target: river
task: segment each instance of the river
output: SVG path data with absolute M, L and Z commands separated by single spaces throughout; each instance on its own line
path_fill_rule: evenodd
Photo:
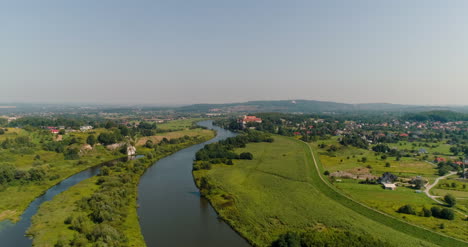
M 158 161 L 151 167 L 146 172 L 142 177 L 139 186 L 138 202 L 139 206 L 138 212 L 142 232 L 148 247 L 221 247 L 244 247 L 251 246 L 224 222 L 218 218 L 217 214 L 206 199 L 200 196 L 199 190 L 194 183 L 192 175 L 192 165 L 196 152 L 201 149 L 204 145 L 235 136 L 234 133 L 212 125 L 212 121 L 205 121 L 198 124 L 217 131 L 217 136 L 209 141 L 182 150 Z
M 58 194 L 66 190 L 84 180 L 91 177 L 95 176 L 99 173 L 101 166 L 109 166 L 113 165 L 117 162 L 124 162 L 135 157 L 124 157 L 118 159 L 102 163 L 96 166 L 87 169 L 72 176 L 71 176 L 52 187 L 43 194 L 34 200 L 28 207 L 21 216 L 21 220 L 16 223 L 13 223 L 7 220 L 0 222 L 0 246 L 11 247 L 30 247 L 32 244 L 32 240 L 24 235 L 31 224 L 31 217 L 36 214 L 41 204 L 52 199 Z
M 158 246 L 165 247 L 190 246 L 196 247 L 200 246 L 207 247 L 213 246 L 238 247 L 251 246 L 225 223 L 219 219 L 216 213 L 207 200 L 201 197 L 198 190 L 193 181 L 192 172 L 192 163 L 196 152 L 201 149 L 204 145 L 235 136 L 234 133 L 212 125 L 212 121 L 203 121 L 200 125 L 217 131 L 217 136 L 209 141 L 186 148 L 158 161 L 145 172 L 141 179 L 139 186 L 139 197 L 138 202 L 140 206 L 138 213 L 143 234 L 148 247 Z M 52 199 L 58 194 L 86 179 L 97 175 L 102 166 L 110 166 L 119 161 L 125 161 L 129 158 L 125 157 L 120 159 L 106 162 L 78 173 L 64 180 L 51 188 L 32 202 L 21 216 L 21 220 L 15 224 L 8 221 L 0 222 L 0 247 L 28 247 L 32 245 L 32 240 L 24 235 L 31 224 L 31 217 L 36 214 L 41 204 Z

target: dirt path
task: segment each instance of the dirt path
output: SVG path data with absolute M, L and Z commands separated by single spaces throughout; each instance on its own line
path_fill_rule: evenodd
M 456 174 L 456 172 L 452 172 L 454 171 L 450 172 L 449 173 L 449 174 L 439 177 L 435 180 L 433 184 L 426 184 L 424 192 L 428 197 L 440 204 L 442 204 L 444 203 L 436 198 L 438 198 L 441 196 L 435 196 L 430 194 L 430 190 L 435 186 L 438 184 L 439 180 L 444 179 L 445 179 L 450 176 Z

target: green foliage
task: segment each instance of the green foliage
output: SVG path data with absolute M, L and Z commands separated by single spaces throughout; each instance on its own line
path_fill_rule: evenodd
M 345 146 L 349 145 L 354 146 L 359 148 L 368 149 L 369 143 L 360 136 L 356 134 L 352 134 L 350 135 L 346 135 L 341 138 L 340 143 L 341 144 Z
M 92 146 L 93 146 L 95 145 L 97 141 L 95 136 L 93 135 L 89 135 L 87 138 L 86 143 Z
M 301 247 L 301 239 L 300 235 L 296 233 L 288 232 L 288 233 L 281 235 L 278 240 L 273 243 L 272 246 L 273 247 Z
M 450 209 L 446 208 L 440 209 L 442 208 L 438 207 L 435 206 L 431 208 L 432 216 L 438 218 L 450 220 L 453 220 L 455 217 L 454 211 Z
M 64 152 L 64 156 L 65 160 L 76 160 L 80 158 L 79 154 L 79 150 L 76 148 L 69 148 Z
M 444 201 L 451 207 L 454 207 L 456 204 L 456 200 L 455 196 L 454 196 L 450 194 L 446 194 L 444 197 Z
M 416 215 L 416 213 L 412 206 L 408 204 L 406 205 L 405 205 L 401 207 L 397 210 L 397 212 L 407 214 Z
M 13 181 L 15 178 L 16 171 L 16 167 L 10 164 L 0 164 L 0 184 L 4 185 L 9 183 Z
M 426 208 L 425 206 L 422 210 L 422 215 L 425 217 L 430 217 L 432 216 L 432 212 L 431 210 Z
M 298 233 L 293 233 L 289 232 L 280 236 L 279 239 L 272 243 L 271 247 L 314 247 L 318 246 L 329 247 L 375 247 L 373 246 L 386 247 L 391 246 L 389 243 L 376 239 L 370 235 L 359 234 L 348 231 L 344 231 L 336 229 L 326 229 L 322 231 L 308 231 L 300 234 Z
M 205 145 L 205 147 L 196 153 L 196 161 L 206 161 L 220 159 L 253 159 L 253 154 L 246 152 L 239 155 L 232 151 L 234 148 L 238 148 L 245 147 L 247 143 L 266 142 L 273 142 L 273 138 L 269 134 L 258 131 L 249 130 L 242 134 L 235 137 L 228 138 L 225 140 L 216 143 Z
M 241 159 L 252 160 L 253 158 L 253 154 L 249 152 L 244 152 L 240 154 L 239 157 Z

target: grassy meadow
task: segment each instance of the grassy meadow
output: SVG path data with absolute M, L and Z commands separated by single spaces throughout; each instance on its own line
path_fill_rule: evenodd
M 280 235 L 290 231 L 302 232 L 312 229 L 321 229 L 329 227 L 336 227 L 359 233 L 371 234 L 396 246 L 436 246 L 433 242 L 441 243 L 446 246 L 462 246 L 459 242 L 450 240 L 418 228 L 411 226 L 368 209 L 345 198 L 322 182 L 313 165 L 307 145 L 291 138 L 275 136 L 275 141 L 271 143 L 249 143 L 246 148 L 236 150 L 236 152 L 251 152 L 254 156 L 254 160 L 235 160 L 233 166 L 223 165 L 214 165 L 212 169 L 194 171 L 194 176 L 199 186 L 202 177 L 206 177 L 210 184 L 214 187 L 207 197 L 223 219 L 255 246 L 267 246 Z

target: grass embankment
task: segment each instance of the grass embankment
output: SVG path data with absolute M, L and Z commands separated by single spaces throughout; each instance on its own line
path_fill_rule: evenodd
M 110 183 L 101 185 L 96 184 L 97 180 L 102 178 L 109 181 L 120 178 L 124 175 L 132 174 L 131 179 L 127 181 L 125 186 L 128 190 L 124 198 L 124 206 L 118 210 L 120 215 L 111 215 L 111 218 L 116 218 L 116 220 L 106 220 L 100 223 L 91 221 L 87 221 L 91 229 L 96 228 L 98 224 L 108 224 L 117 230 L 127 240 L 119 242 L 117 246 L 127 246 L 142 247 L 146 245 L 142 236 L 138 219 L 136 199 L 138 182 L 145 169 L 150 166 L 156 161 L 177 151 L 186 147 L 209 140 L 214 137 L 214 131 L 205 131 L 201 134 L 183 143 L 162 145 L 158 147 L 156 152 L 152 152 L 153 158 L 149 159 L 146 158 L 129 162 L 118 167 L 111 169 L 110 174 L 105 176 L 95 177 L 85 180 L 58 195 L 50 201 L 41 205 L 38 212 L 32 219 L 32 225 L 28 232 L 33 238 L 33 246 L 47 247 L 52 246 L 59 241 L 66 243 L 77 241 L 78 231 L 69 228 L 75 223 L 67 224 L 65 222 L 70 215 L 75 219 L 80 216 L 87 216 L 93 213 L 93 208 L 87 207 L 83 208 L 83 198 L 90 198 L 105 193 L 112 187 Z M 93 238 L 86 240 L 82 237 L 80 241 L 88 241 L 88 243 L 95 241 Z M 198 130 L 192 130 L 197 133 L 202 133 Z M 123 219 L 119 219 L 124 215 Z
M 202 170 L 194 171 L 194 177 L 199 185 L 202 177 L 206 177 L 212 186 L 211 193 L 206 195 L 220 215 L 224 219 L 255 246 L 267 246 L 281 235 L 289 231 L 298 232 L 324 228 L 335 227 L 363 234 L 369 234 L 397 246 L 436 246 L 431 242 L 443 241 L 447 238 L 437 235 L 433 236 L 414 236 L 405 233 L 415 227 L 388 217 L 364 207 L 348 199 L 335 191 L 322 182 L 313 164 L 307 145 L 287 137 L 275 136 L 275 143 L 248 143 L 246 148 L 236 150 L 236 152 L 251 152 L 254 156 L 254 160 L 235 160 L 233 166 L 223 165 L 214 165 L 211 170 Z M 446 246 L 460 246 L 459 242 L 448 239 L 448 244 L 442 243 Z M 423 234 L 430 235 L 434 233 L 421 230 Z M 398 224 L 397 231 L 392 224 Z

